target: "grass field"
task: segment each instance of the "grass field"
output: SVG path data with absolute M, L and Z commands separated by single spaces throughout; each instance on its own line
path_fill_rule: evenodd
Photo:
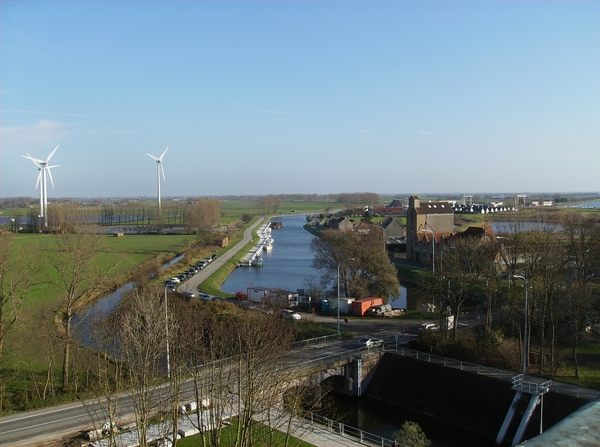
M 52 319 L 52 314 L 60 309 L 61 300 L 51 282 L 58 278 L 56 270 L 46 261 L 40 274 L 44 282 L 27 294 L 22 311 L 22 324 L 16 327 L 7 338 L 4 369 L 13 369 L 19 364 L 25 364 L 33 371 L 40 371 L 47 367 L 47 354 L 36 341 L 40 335 L 35 329 L 39 324 L 40 318 Z M 195 240 L 195 236 L 181 235 L 130 235 L 122 237 L 106 236 L 105 240 L 106 250 L 97 260 L 97 267 L 107 267 L 117 258 L 119 263 L 112 276 L 114 280 L 126 281 L 137 266 L 157 258 L 162 261 L 166 261 L 185 250 Z M 16 248 L 34 245 L 39 246 L 41 258 L 56 248 L 56 236 L 43 234 L 17 234 L 14 242 Z
M 256 423 L 252 427 L 252 438 L 251 445 L 257 447 L 314 447 L 313 445 L 293 437 L 288 438 L 286 443 L 286 437 L 284 433 L 272 430 L 262 424 Z M 234 435 L 238 427 L 237 418 L 231 419 L 232 425 L 224 427 L 221 433 L 220 446 L 229 446 L 234 445 Z M 183 438 L 177 441 L 178 447 L 195 447 L 203 444 L 199 434 L 194 436 Z M 208 442 L 205 446 L 209 447 L 212 445 Z
M 29 292 L 24 303 L 20 325 L 14 328 L 7 338 L 4 351 L 5 355 L 2 367 L 2 375 L 11 377 L 24 376 L 31 373 L 42 373 L 47 369 L 49 351 L 40 344 L 42 320 L 52 322 L 62 303 L 56 289 L 50 284 L 52 280 L 57 278 L 57 273 L 47 261 L 43 267 L 42 275 L 44 283 Z M 97 267 L 108 266 L 116 259 L 120 262 L 112 274 L 112 280 L 121 284 L 129 280 L 132 274 L 144 263 L 156 261 L 162 264 L 190 248 L 196 240 L 196 235 L 128 235 L 117 237 L 106 235 L 105 240 L 105 253 L 97 258 Z M 38 247 L 42 258 L 56 248 L 56 235 L 20 233 L 15 235 L 14 244 L 15 252 L 22 248 L 34 245 Z M 229 225 L 240 220 L 243 214 L 257 215 L 256 203 L 252 201 L 225 201 L 221 202 L 223 214 L 220 224 Z M 203 291 L 215 295 L 222 295 L 220 287 L 239 260 L 255 244 L 256 240 L 242 250 L 224 267 L 203 284 Z M 307 202 L 305 203 L 284 203 L 281 209 L 281 214 L 290 213 L 295 210 L 298 212 L 319 211 L 319 207 L 324 207 L 325 203 Z M 242 239 L 243 231 L 237 231 L 230 238 L 228 247 L 221 249 L 209 247 L 204 250 L 208 253 L 216 252 L 220 254 L 234 246 Z M 60 346 L 55 346 L 54 375 L 59 375 L 61 351 Z M 201 250 L 196 253 L 200 257 L 205 257 L 206 253 Z M 159 279 L 163 276 L 173 276 L 168 269 Z M 173 270 L 179 271 L 182 267 L 174 265 Z M 20 369 L 26 370 L 19 374 Z

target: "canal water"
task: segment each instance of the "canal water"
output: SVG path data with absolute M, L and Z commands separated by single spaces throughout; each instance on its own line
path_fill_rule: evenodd
M 271 235 L 274 241 L 272 250 L 268 252 L 263 252 L 262 257 L 264 261 L 262 267 L 240 267 L 234 270 L 220 288 L 225 292 L 234 294 L 239 291 L 246 292 L 248 287 L 262 287 L 274 289 L 276 288 L 294 292 L 300 289 L 308 289 L 308 283 L 319 284 L 321 279 L 321 273 L 312 267 L 314 254 L 310 249 L 310 244 L 314 236 L 303 228 L 306 223 L 306 215 L 297 215 L 273 218 L 272 221 L 282 222 L 283 227 L 279 229 L 273 229 Z M 407 308 L 407 289 L 401 286 L 401 296 L 394 299 L 390 302 L 394 308 Z
M 310 242 L 314 236 L 305 230 L 303 226 L 306 222 L 305 215 L 275 217 L 273 221 L 282 222 L 282 228 L 272 230 L 273 246 L 271 251 L 262 253 L 263 267 L 240 267 L 234 270 L 220 288 L 225 292 L 234 294 L 239 291 L 246 292 L 248 287 L 256 287 L 277 288 L 295 292 L 299 289 L 307 288 L 308 282 L 319 283 L 321 274 L 311 266 L 314 256 L 310 248 Z
M 335 395 L 328 395 L 323 402 L 323 407 L 328 409 L 322 415 L 351 426 L 359 428 L 364 431 L 390 439 L 393 439 L 394 432 L 398 432 L 405 421 L 417 422 L 431 443 L 431 447 L 496 447 L 494 439 L 446 423 L 441 420 L 405 410 L 396 405 L 366 396 L 357 398 Z
M 132 290 L 134 286 L 134 282 L 128 282 L 111 293 L 95 301 L 92 305 L 73 317 L 72 324 L 75 336 L 80 343 L 85 346 L 93 346 L 92 338 L 93 336 L 93 326 L 97 320 L 105 318 L 110 312 L 114 310 L 121 300 L 124 294 Z M 165 269 L 175 264 L 185 257 L 185 255 L 178 255 L 166 263 L 161 266 L 161 269 Z
M 310 244 L 314 236 L 303 228 L 307 218 L 303 215 L 273 218 L 284 226 L 271 232 L 274 240 L 272 251 L 263 253 L 264 263 L 262 267 L 241 267 L 234 270 L 221 288 L 225 292 L 234 293 L 238 291 L 246 291 L 247 287 L 256 286 L 285 289 L 291 291 L 307 287 L 309 281 L 319 283 L 321 276 L 319 272 L 311 266 L 315 255 L 310 249 Z M 394 431 L 398 431 L 405 420 L 418 422 L 422 427 L 429 438 L 434 441 L 433 447 L 476 446 L 486 446 L 480 440 L 468 441 L 473 435 L 458 432 L 455 428 L 447 427 L 443 423 L 405 412 L 393 405 L 384 403 L 365 397 L 358 399 L 332 395 L 326 407 L 331 409 L 325 416 L 343 421 L 349 425 L 391 439 Z M 122 294 L 133 287 L 133 283 L 128 283 L 120 289 L 96 302 L 90 310 L 78 331 L 80 342 L 91 347 L 91 328 L 86 323 L 109 313 L 119 302 Z M 394 308 L 416 308 L 421 301 L 414 298 L 415 292 L 407 292 L 407 288 L 401 287 L 402 295 L 391 301 Z M 167 267 L 180 260 L 179 256 L 163 267 Z M 407 298 L 407 294 L 412 294 L 413 298 Z

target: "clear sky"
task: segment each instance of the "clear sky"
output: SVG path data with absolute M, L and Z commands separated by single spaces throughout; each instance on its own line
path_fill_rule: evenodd
M 408 193 L 551 192 L 600 191 L 600 1 L 591 1 L 157 1 L 5 1 L 0 1 L 0 197 L 39 196 L 35 188 L 38 169 L 21 155 L 44 159 L 60 144 L 51 161 L 55 188 L 48 190 L 49 197 L 97 197 L 156 196 L 156 164 L 146 153 L 158 156 L 169 146 L 163 162 L 166 180 L 161 187 L 163 197 L 295 193 L 326 194 L 344 192 Z

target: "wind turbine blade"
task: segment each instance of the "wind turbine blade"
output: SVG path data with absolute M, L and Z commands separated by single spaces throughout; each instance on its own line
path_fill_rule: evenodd
M 51 182 L 53 190 L 54 188 L 53 179 L 52 177 L 51 170 L 49 169 L 47 169 Z
M 154 160 L 158 162 L 160 161 L 159 158 L 156 157 L 148 153 L 147 154 L 148 156 L 154 159 Z
M 159 158 L 161 161 L 162 159 L 168 150 L 169 148 L 168 146 L 163 153 Z
M 22 155 L 22 157 L 30 160 L 39 168 L 41 168 L 40 163 L 41 163 L 45 162 L 43 160 L 39 160 L 32 157 L 28 154 L 25 156 Z
M 36 187 L 35 188 L 37 189 L 39 184 L 40 184 L 41 179 L 42 175 L 42 169 L 39 169 L 39 172 L 36 184 Z
M 56 147 L 48 157 L 47 157 L 46 162 L 47 164 L 52 156 L 53 156 L 57 149 L 58 149 L 59 145 L 56 146 Z
M 159 163 L 160 165 L 163 177 L 163 180 L 166 181 L 166 180 L 163 167 L 162 164 L 162 162 Z

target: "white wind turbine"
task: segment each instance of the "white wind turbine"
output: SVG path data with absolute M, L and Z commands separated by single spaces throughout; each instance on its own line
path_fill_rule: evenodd
M 58 148 L 58 144 L 50 155 L 44 160 L 37 159 L 32 157 L 26 152 L 26 156 L 21 156 L 32 161 L 37 166 L 39 171 L 36 188 L 40 185 L 40 217 L 42 218 L 44 227 L 48 227 L 47 210 L 47 178 L 46 173 L 49 177 L 53 188 L 54 186 L 51 173 L 51 169 L 60 166 L 60 165 L 49 166 L 49 161 Z
M 158 158 L 148 153 L 147 155 L 154 159 L 157 163 L 157 178 L 158 200 L 158 208 L 159 218 L 161 215 L 161 200 L 160 179 L 160 175 L 162 171 L 163 180 L 166 181 L 165 175 L 164 174 L 164 170 L 162 166 L 162 160 L 168 149 L 168 146 L 160 157 L 158 157 Z

